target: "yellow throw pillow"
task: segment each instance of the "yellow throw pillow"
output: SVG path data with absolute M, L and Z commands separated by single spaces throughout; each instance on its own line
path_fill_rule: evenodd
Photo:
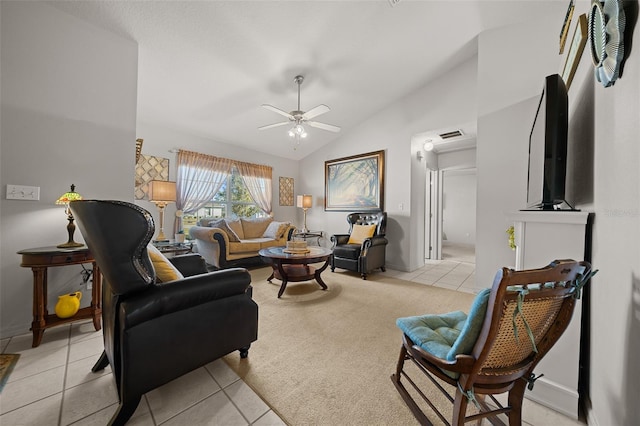
M 375 223 L 371 225 L 354 225 L 347 244 L 362 244 L 364 240 L 373 236 L 375 232 L 376 227 Z
M 166 282 L 184 278 L 181 272 L 153 245 L 149 243 L 147 250 L 154 267 L 156 274 L 157 280 L 161 282 Z

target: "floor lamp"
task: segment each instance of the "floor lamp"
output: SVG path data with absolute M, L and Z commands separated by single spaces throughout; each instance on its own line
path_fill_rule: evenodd
M 159 229 L 155 241 L 169 241 L 165 236 L 163 227 L 164 223 L 164 208 L 171 202 L 176 202 L 176 182 L 160 181 L 155 180 L 149 182 L 148 189 L 148 193 L 149 201 L 155 204 L 159 211 Z
M 304 212 L 304 224 L 302 230 L 303 234 L 308 232 L 306 221 L 307 215 L 307 210 L 312 207 L 312 195 L 304 194 L 306 195 L 298 195 L 297 198 L 297 207 L 302 208 Z

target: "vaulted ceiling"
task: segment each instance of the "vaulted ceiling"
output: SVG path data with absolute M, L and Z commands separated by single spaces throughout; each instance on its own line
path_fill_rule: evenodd
M 335 140 L 373 114 L 477 54 L 476 36 L 483 30 L 548 16 L 550 6 L 561 13 L 569 3 L 563 0 L 547 1 L 455 1 L 374 0 L 370 1 L 50 1 L 51 5 L 90 23 L 135 41 L 139 46 L 137 120 L 291 159 L 299 159 Z M 307 129 L 309 136 L 296 148 L 287 135 L 288 126 L 259 131 L 259 127 L 287 119 L 260 106 L 268 103 L 288 112 L 297 108 L 297 86 L 293 80 L 298 73 L 305 77 L 301 90 L 301 110 L 306 111 L 322 103 L 332 109 L 315 120 L 343 128 L 338 134 L 312 128 Z

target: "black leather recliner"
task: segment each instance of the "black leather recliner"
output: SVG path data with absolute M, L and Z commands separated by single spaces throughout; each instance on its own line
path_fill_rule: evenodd
M 331 261 L 331 270 L 333 273 L 336 267 L 355 271 L 360 273 L 362 278 L 366 279 L 367 275 L 374 269 L 379 268 L 385 272 L 386 248 L 388 241 L 385 237 L 387 218 L 387 212 L 374 212 L 372 213 L 352 213 L 347 216 L 347 221 L 350 227 L 349 234 L 335 234 L 331 236 L 333 255 Z M 374 235 L 370 238 L 365 239 L 361 244 L 348 244 L 349 238 L 355 224 L 362 225 L 368 225 L 375 224 L 376 226 Z
M 134 412 L 143 394 L 236 350 L 240 350 L 241 357 L 246 358 L 251 343 L 257 339 L 258 307 L 251 297 L 251 278 L 247 270 L 239 268 L 207 273 L 203 259 L 197 254 L 176 258 L 174 264 L 185 273 L 184 279 L 157 284 L 154 269 L 147 253 L 147 246 L 155 231 L 153 219 L 149 212 L 134 204 L 118 201 L 85 200 L 70 202 L 70 207 L 88 246 L 104 277 L 103 298 L 104 352 L 91 371 L 100 371 L 110 364 L 113 372 L 119 397 L 119 407 L 108 424 L 124 425 Z

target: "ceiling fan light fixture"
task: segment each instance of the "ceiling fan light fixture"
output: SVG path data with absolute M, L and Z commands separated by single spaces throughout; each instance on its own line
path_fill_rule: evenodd
M 300 105 L 300 86 L 304 80 L 303 76 L 299 75 L 294 78 L 294 82 L 298 85 L 298 97 L 297 110 L 287 112 L 268 104 L 262 104 L 264 108 L 288 118 L 288 122 L 282 122 L 259 127 L 258 130 L 264 130 L 286 125 L 290 123 L 295 123 L 287 132 L 289 137 L 296 140 L 296 147 L 300 139 L 307 138 L 308 134 L 301 123 L 306 123 L 312 127 L 336 133 L 340 131 L 340 127 L 324 123 L 313 121 L 310 120 L 331 110 L 329 107 L 323 104 L 317 106 L 306 112 L 302 111 Z
M 296 124 L 295 126 L 290 129 L 288 133 L 290 137 L 299 139 L 300 138 L 306 138 L 308 134 L 307 133 L 304 128 L 301 124 Z

